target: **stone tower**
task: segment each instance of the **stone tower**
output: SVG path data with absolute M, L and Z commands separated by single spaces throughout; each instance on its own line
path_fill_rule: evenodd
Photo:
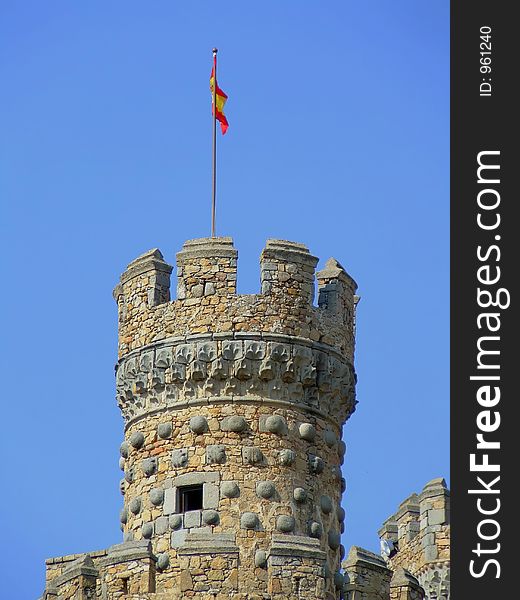
M 124 476 L 120 483 L 124 501 L 120 519 L 125 541 L 107 550 L 47 561 L 47 598 L 76 598 L 71 591 L 86 590 L 81 598 L 125 598 L 225 600 L 295 599 L 334 600 L 342 597 L 343 577 L 340 571 L 344 550 L 339 541 L 346 515 L 339 502 L 346 486 L 340 469 L 346 449 L 341 428 L 355 408 L 354 339 L 356 284 L 337 261 L 331 258 L 317 275 L 318 306 L 313 306 L 316 259 L 303 244 L 269 239 L 260 257 L 261 294 L 241 295 L 236 294 L 237 254 L 230 237 L 189 240 L 177 255 L 177 300 L 170 301 L 170 267 L 159 250 L 149 251 L 129 264 L 114 291 L 119 316 L 119 358 L 116 368 L 117 398 L 125 424 L 120 463 Z

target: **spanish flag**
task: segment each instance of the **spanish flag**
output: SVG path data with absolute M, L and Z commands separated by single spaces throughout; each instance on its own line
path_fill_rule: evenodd
M 212 115 L 214 110 L 213 103 L 214 93 L 214 87 L 216 83 L 216 119 L 220 122 L 222 134 L 225 134 L 228 128 L 228 122 L 226 117 L 223 112 L 224 106 L 228 98 L 226 94 L 219 88 L 218 83 L 215 82 L 215 77 L 216 55 L 214 58 L 214 65 L 211 72 L 210 79 L 210 88 L 212 96 Z

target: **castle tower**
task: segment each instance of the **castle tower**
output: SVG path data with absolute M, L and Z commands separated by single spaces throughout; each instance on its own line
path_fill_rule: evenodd
M 340 571 L 344 550 L 340 543 L 346 514 L 340 504 L 345 485 L 340 469 L 346 449 L 341 428 L 355 408 L 354 339 L 355 283 L 334 258 L 317 274 L 318 306 L 313 306 L 316 259 L 303 244 L 269 239 L 260 257 L 261 294 L 241 295 L 236 294 L 237 254 L 229 237 L 188 240 L 177 255 L 177 300 L 170 301 L 171 268 L 157 248 L 130 262 L 114 291 L 119 318 L 119 359 L 116 366 L 116 395 L 124 421 L 124 440 L 121 445 L 123 507 L 120 516 L 124 542 L 103 551 L 48 560 L 46 598 L 86 598 L 94 592 L 105 600 L 122 598 L 224 600 L 336 600 L 342 596 L 343 578 Z
M 170 268 L 156 249 L 130 263 L 114 293 L 119 306 L 119 360 L 117 366 L 117 397 L 125 423 L 125 438 L 121 447 L 124 503 L 121 520 L 126 541 L 150 540 L 157 562 L 156 591 L 171 590 L 174 598 L 336 598 L 341 557 L 340 539 L 345 515 L 340 503 L 345 484 L 340 471 L 346 444 L 341 440 L 342 425 L 354 409 L 353 331 L 355 283 L 334 259 L 317 275 L 320 307 L 312 307 L 316 260 L 302 244 L 269 239 L 260 259 L 261 294 L 236 295 L 237 253 L 230 238 L 209 238 L 187 241 L 177 256 L 177 300 L 169 302 Z

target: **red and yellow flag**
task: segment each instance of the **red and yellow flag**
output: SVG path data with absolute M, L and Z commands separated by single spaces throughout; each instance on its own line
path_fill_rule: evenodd
M 222 134 L 225 134 L 228 128 L 228 122 L 223 110 L 228 97 L 219 87 L 215 80 L 215 63 L 211 71 L 210 80 L 210 87 L 212 98 L 212 115 L 214 108 L 213 106 L 214 88 L 216 82 L 216 119 L 220 122 Z M 216 56 L 215 61 L 216 63 Z

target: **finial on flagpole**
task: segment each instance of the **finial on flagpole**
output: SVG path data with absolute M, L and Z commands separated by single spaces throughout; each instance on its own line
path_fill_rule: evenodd
M 218 50 L 215 46 L 212 51 L 214 55 L 216 55 L 218 51 Z

